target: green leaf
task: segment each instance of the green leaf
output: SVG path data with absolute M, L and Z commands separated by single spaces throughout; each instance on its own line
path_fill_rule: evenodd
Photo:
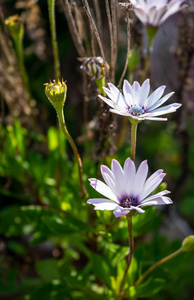
M 137 286 L 131 286 L 129 289 L 129 296 L 132 297 L 144 298 L 153 296 L 154 295 L 160 291 L 163 287 L 165 283 L 165 280 L 163 279 L 156 278 L 150 277 L 148 280 L 141 284 Z
M 52 151 L 58 148 L 58 133 L 56 128 L 52 126 L 48 129 L 47 136 L 48 134 L 48 147 L 50 151 Z
M 134 236 L 138 236 L 146 233 L 150 231 L 154 228 L 156 228 L 159 223 L 161 219 L 161 216 L 156 213 L 156 209 L 154 207 L 151 207 L 147 208 L 144 214 L 136 214 L 133 218 L 133 232 Z
M 109 269 L 108 265 L 106 263 L 103 259 L 103 258 L 96 254 L 92 253 L 91 257 L 92 267 L 95 274 L 98 278 L 104 282 L 107 286 L 111 287 L 111 283 Z
M 40 277 L 46 281 L 51 282 L 49 281 L 55 280 L 61 278 L 59 277 L 58 268 L 58 261 L 55 259 L 46 259 L 48 260 L 43 260 L 36 263 L 36 270 Z

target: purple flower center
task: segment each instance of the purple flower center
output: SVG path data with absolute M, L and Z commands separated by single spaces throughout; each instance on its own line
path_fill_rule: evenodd
M 131 206 L 137 206 L 138 204 L 138 200 L 137 198 L 127 197 L 125 198 L 120 201 L 120 205 L 125 208 L 129 208 Z
M 143 108 L 139 106 L 133 105 L 135 106 L 129 107 L 129 113 L 134 116 L 140 116 L 141 115 L 145 112 Z

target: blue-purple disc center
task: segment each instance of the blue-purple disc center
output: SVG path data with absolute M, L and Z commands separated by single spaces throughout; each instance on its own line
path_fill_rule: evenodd
M 143 114 L 144 114 L 145 110 L 141 107 L 136 105 L 129 107 L 129 113 L 134 116 L 139 116 Z
M 125 198 L 120 201 L 120 205 L 125 208 L 130 208 L 132 206 L 137 206 L 139 202 L 138 203 L 138 199 L 130 197 L 127 197 Z

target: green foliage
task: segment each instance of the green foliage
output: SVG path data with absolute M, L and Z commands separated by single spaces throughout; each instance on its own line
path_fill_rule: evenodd
M 32 19 L 35 26 L 37 16 L 37 34 L 25 22 L 24 51 L 19 39 L 15 39 L 16 50 L 20 52 L 20 58 L 17 65 L 17 59 L 7 47 L 10 43 L 7 33 L 0 46 L 0 64 L 11 59 L 11 64 L 6 67 L 11 73 L 3 73 L 2 81 L 7 78 L 13 89 L 9 91 L 9 85 L 5 85 L 5 91 L 9 96 L 4 106 L 5 93 L 1 93 L 0 156 L 0 299 L 17 300 L 95 300 L 147 299 L 160 300 L 190 300 L 192 296 L 192 285 L 194 281 L 193 262 L 193 236 L 185 239 L 183 245 L 185 252 L 156 268 L 137 286 L 137 281 L 148 268 L 181 247 L 181 235 L 187 230 L 192 231 L 194 226 L 193 215 L 194 211 L 193 190 L 194 160 L 194 136 L 192 110 L 189 116 L 186 108 L 176 117 L 169 117 L 169 122 L 141 122 L 138 126 L 136 160 L 138 165 L 141 160 L 148 159 L 151 173 L 161 168 L 167 175 L 164 182 L 156 191 L 167 189 L 172 190 L 175 212 L 185 219 L 186 225 L 178 224 L 181 232 L 171 236 L 171 208 L 159 208 L 147 207 L 142 215 L 137 213 L 133 216 L 134 253 L 121 294 L 120 288 L 127 265 L 127 259 L 130 252 L 126 217 L 115 219 L 111 211 L 94 211 L 93 207 L 86 204 L 87 199 L 100 196 L 90 185 L 87 178 L 101 178 L 99 170 L 102 163 L 110 166 L 112 158 L 118 159 L 122 165 L 130 153 L 130 124 L 113 117 L 113 122 L 109 125 L 109 117 L 106 107 L 101 107 L 99 100 L 92 101 L 99 92 L 94 82 L 84 79 L 84 92 L 80 92 L 82 81 L 77 60 L 78 54 L 72 49 L 72 41 L 60 6 L 55 10 L 56 1 L 30 1 L 20 1 L 10 0 L 4 1 L 5 15 L 17 7 L 21 10 L 27 21 L 31 20 L 28 14 L 34 5 L 40 8 L 40 16 L 36 9 Z M 68 88 L 67 99 L 64 110 L 66 124 L 81 154 L 83 165 L 83 180 L 88 193 L 84 199 L 81 198 L 77 161 L 71 148 L 58 123 L 55 111 L 46 98 L 43 85 L 52 76 L 52 51 L 49 47 L 50 33 L 47 3 L 50 7 L 50 20 L 56 15 L 57 42 L 53 31 L 52 33 L 55 50 L 55 73 L 59 73 L 57 46 L 58 42 L 61 61 L 61 69 L 65 82 L 61 78 L 64 90 L 62 96 L 66 98 L 66 79 Z M 144 77 L 147 66 L 143 66 L 145 59 L 141 46 L 138 23 L 132 20 L 131 27 L 132 41 L 139 45 L 132 45 L 129 54 L 128 71 L 130 80 Z M 82 42 L 88 52 L 90 44 L 95 45 L 94 33 L 87 35 L 87 29 L 80 20 L 86 11 L 76 4 L 71 7 Z M 11 100 L 13 95 L 18 93 L 18 108 L 23 90 L 29 97 L 24 110 L 13 112 Z M 117 85 L 125 62 L 126 49 L 121 46 L 119 50 L 115 84 Z M 172 85 L 178 89 L 178 97 L 186 93 L 180 89 L 178 81 L 172 77 Z M 32 50 L 40 50 L 45 45 L 49 46 L 41 59 Z M 56 91 L 51 88 L 52 100 L 56 98 Z M 45 31 L 45 40 L 39 40 L 39 35 Z M 160 80 L 151 76 L 153 86 Z M 5 25 L 0 24 L 1 36 Z M 20 2 L 26 2 L 26 9 L 23 8 Z M 160 233 L 166 230 L 168 238 Z M 106 36 L 103 41 L 113 42 Z M 97 9 L 91 12 L 97 17 Z M 193 106 L 188 98 L 188 107 Z M 133 30 L 133 23 L 137 25 L 137 29 Z M 99 1 L 101 10 L 104 2 Z M 86 80 L 90 88 L 86 90 Z M 123 32 L 118 41 L 124 38 Z M 113 73 L 110 66 L 110 78 Z M 55 30 L 54 22 L 51 29 Z M 103 27 L 106 21 L 103 17 Z M 25 113 L 26 107 L 30 112 Z M 39 28 L 41 22 L 43 27 Z

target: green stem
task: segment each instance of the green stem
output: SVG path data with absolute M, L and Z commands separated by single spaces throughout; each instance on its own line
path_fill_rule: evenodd
M 84 199 L 87 193 L 87 192 L 84 185 L 82 178 L 82 162 L 77 148 L 73 140 L 66 127 L 65 122 L 63 111 L 62 109 L 58 109 L 57 112 L 59 120 L 60 125 L 63 132 L 70 144 L 75 155 L 78 167 L 79 181 L 81 189 L 81 195 L 83 199 Z
M 23 54 L 23 33 L 20 34 L 16 36 L 13 36 L 14 41 L 16 50 L 17 58 L 18 58 L 19 66 L 22 78 L 24 85 L 25 86 L 30 98 L 30 93 L 29 82 L 26 71 L 24 63 Z
M 100 91 L 100 92 L 104 97 L 105 95 L 105 93 L 103 88 L 105 85 L 105 76 L 101 78 L 96 80 L 96 83 Z
M 136 280 L 135 286 L 139 285 L 151 272 L 159 266 L 170 260 L 178 255 L 183 252 L 182 248 L 180 248 L 180 249 L 169 255 L 159 261 L 155 264 L 150 267 L 147 271 L 143 273 L 137 281 Z
M 56 81 L 58 81 L 60 78 L 60 65 L 58 53 L 57 41 L 56 34 L 56 29 L 55 12 L 55 0 L 48 0 L 49 17 L 50 21 L 51 36 L 52 40 L 52 44 L 54 60 L 54 64 L 55 76 Z
M 136 144 L 136 142 L 137 128 L 138 122 L 133 122 L 132 120 L 131 125 L 131 158 L 134 162 L 135 158 Z
M 132 218 L 133 214 L 129 213 L 126 217 L 127 217 L 128 228 L 129 242 L 129 247 L 130 251 L 129 253 L 128 260 L 125 272 L 120 286 L 120 294 L 122 290 L 124 285 L 129 268 L 132 260 L 134 249 L 133 233 L 132 228 Z

